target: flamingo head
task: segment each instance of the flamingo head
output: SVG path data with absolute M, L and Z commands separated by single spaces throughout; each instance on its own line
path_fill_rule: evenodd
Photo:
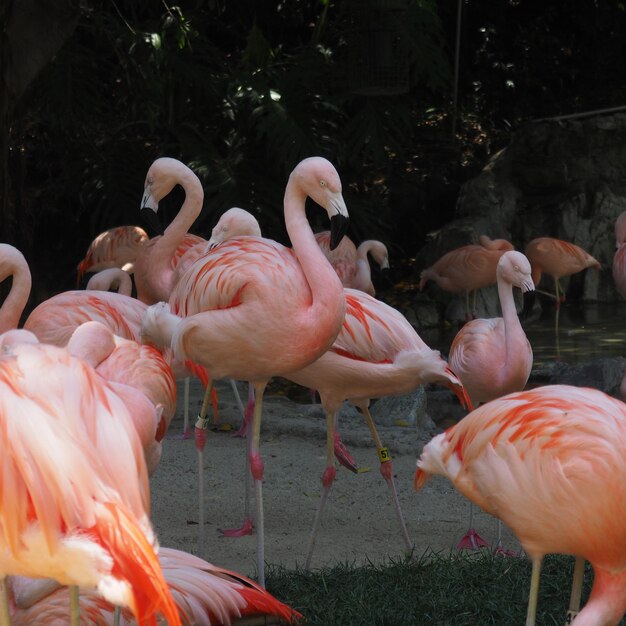
M 251 236 L 262 237 L 261 230 L 257 219 L 249 212 L 237 207 L 233 207 L 223 214 L 215 226 L 212 231 L 211 237 L 207 243 L 207 251 L 212 249 L 230 238 L 242 236 Z
M 507 251 L 501 256 L 497 266 L 496 272 L 498 277 L 521 289 L 522 293 L 534 291 L 535 285 L 533 280 L 531 263 L 525 255 L 518 251 Z
M 342 195 L 342 188 L 339 176 L 334 166 L 327 160 L 321 157 L 310 157 L 300 162 L 293 171 L 290 177 L 297 185 L 300 190 L 326 210 L 331 222 L 330 250 L 334 250 L 339 244 L 347 231 L 349 220 L 347 208 Z

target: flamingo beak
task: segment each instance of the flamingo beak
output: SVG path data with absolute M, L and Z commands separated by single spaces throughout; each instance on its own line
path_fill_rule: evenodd
M 456 375 L 448 367 L 446 372 L 454 379 L 448 383 L 449 387 L 457 397 L 462 407 L 468 409 L 468 411 L 473 411 L 473 406 L 469 396 L 466 390 Z
M 338 246 L 347 231 L 349 222 L 349 218 L 339 213 L 332 216 L 330 229 L 331 233 L 330 242 L 330 249 L 333 250 Z

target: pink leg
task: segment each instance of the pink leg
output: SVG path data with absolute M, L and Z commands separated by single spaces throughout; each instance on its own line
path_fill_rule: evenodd
M 255 407 L 255 402 L 254 389 L 253 385 L 249 382 L 248 391 L 248 398 L 246 406 L 243 413 L 243 419 L 239 429 L 235 432 L 234 436 L 239 437 L 244 437 L 246 436 L 251 425 Z
M 320 526 L 323 512 L 329 493 L 336 476 L 335 458 L 334 449 L 334 414 L 328 411 L 326 412 L 327 432 L 327 461 L 325 470 L 322 477 L 322 492 L 310 536 L 309 543 L 305 560 L 305 569 L 309 569 L 315 544 Z
M 359 406 L 360 407 L 378 450 L 378 454 L 380 463 L 380 471 L 388 486 L 394 503 L 394 507 L 405 545 L 406 549 L 409 554 L 413 551 L 414 546 L 409 536 L 404 518 L 399 501 L 393 475 L 393 467 L 391 457 L 387 449 L 383 446 L 367 404 Z

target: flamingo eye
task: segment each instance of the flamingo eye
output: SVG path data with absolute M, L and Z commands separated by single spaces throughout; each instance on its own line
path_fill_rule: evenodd
M 326 181 L 322 179 L 321 181 L 320 179 L 320 186 L 322 187 L 326 187 L 327 185 Z

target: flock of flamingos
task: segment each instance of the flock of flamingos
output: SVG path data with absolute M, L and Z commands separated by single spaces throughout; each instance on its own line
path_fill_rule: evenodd
M 340 463 L 352 467 L 350 453 L 342 444 L 336 415 L 345 399 L 361 409 L 379 453 L 381 475 L 387 480 L 407 549 L 412 547 L 395 490 L 391 460 L 368 410 L 370 398 L 406 393 L 427 382 L 448 386 L 471 413 L 425 446 L 417 462 L 416 490 L 433 474 L 446 475 L 465 497 L 512 528 L 533 565 L 526 624 L 535 624 L 541 557 L 550 552 L 577 556 L 569 618 L 577 626 L 618 624 L 626 609 L 626 404 L 597 390 L 552 384 L 524 391 L 532 366 L 532 350 L 518 318 L 513 290 L 534 291 L 543 271 L 554 279 L 556 311 L 563 298 L 558 279 L 600 264 L 575 244 L 545 237 L 530 241 L 523 254 L 506 241 L 481 237 L 479 243 L 453 250 L 422 272 L 420 287 L 433 280 L 442 289 L 465 294 L 468 320 L 452 342 L 447 360 L 426 345 L 401 313 L 374 297 L 368 254 L 382 267 L 388 266 L 387 250 L 381 242 L 365 241 L 357 248 L 345 235 L 349 218 L 337 172 L 327 160 L 315 156 L 298 163 L 287 181 L 283 213 L 292 248 L 262 237 L 256 218 L 239 208 L 224 213 L 208 241 L 187 233 L 202 209 L 203 190 L 197 175 L 174 158 L 156 159 L 147 174 L 140 212 L 162 233 L 150 239 L 140 227 L 117 227 L 96 237 L 79 267 L 79 276 L 94 271 L 86 290 L 67 291 L 38 304 L 18 329 L 30 293 L 31 276 L 23 255 L 11 245 L 0 244 L 0 280 L 12 276 L 12 287 L 0 310 L 0 590 L 0 626 L 68 624 L 235 624 L 246 617 L 264 615 L 290 624 L 307 620 L 264 590 L 263 462 L 260 447 L 263 394 L 268 381 L 277 375 L 319 392 L 327 423 L 327 454 L 322 493 L 306 556 L 309 562 L 326 501 Z M 214 380 L 248 381 L 250 392 L 244 420 L 250 474 L 254 484 L 255 516 L 231 534 L 256 532 L 258 583 L 187 553 L 159 546 L 150 522 L 149 476 L 160 462 L 162 440 L 176 411 L 176 380 L 198 375 L 206 386 L 205 400 L 193 430 L 201 468 Z M 503 317 L 474 320 L 469 294 L 496 282 Z M 613 265 L 616 288 L 626 297 L 626 213 L 616 221 L 617 250 Z M 159 202 L 178 184 L 186 197 L 175 219 L 162 232 L 157 215 Z M 307 196 L 328 213 L 331 230 L 314 235 L 304 212 Z M 591 562 L 595 575 L 591 596 L 579 611 L 584 560 Z M 470 527 L 464 545 L 481 541 Z

